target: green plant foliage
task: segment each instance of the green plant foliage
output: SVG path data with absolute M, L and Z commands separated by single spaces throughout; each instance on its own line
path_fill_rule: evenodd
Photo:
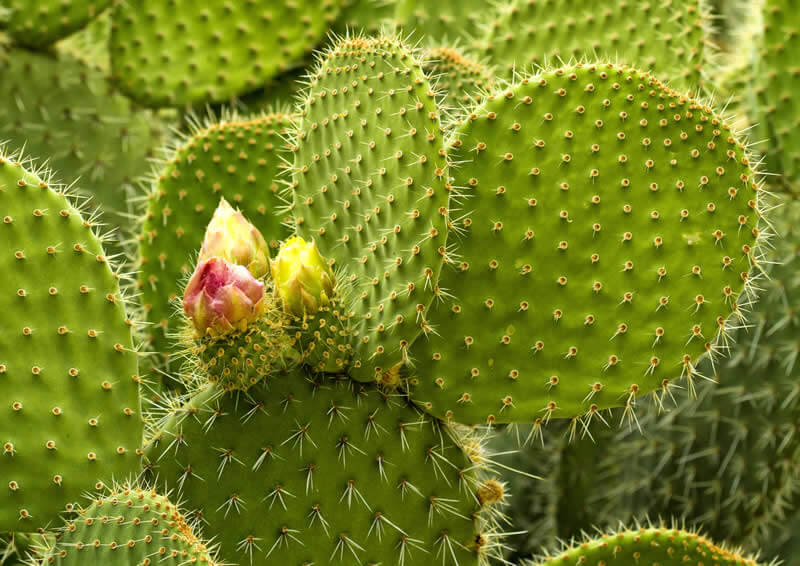
M 482 18 L 485 14 L 488 3 L 484 0 L 397 0 L 394 18 L 398 25 L 426 45 L 451 44 L 460 41 L 465 42 L 473 40 L 481 28 Z
M 264 560 L 296 564 L 388 564 L 400 561 L 407 566 L 442 561 L 446 564 L 478 564 L 480 558 L 496 552 L 490 508 L 496 501 L 485 494 L 503 486 L 486 476 L 477 441 L 461 439 L 458 431 L 424 416 L 401 396 L 384 395 L 371 386 L 344 379 L 312 377 L 298 372 L 275 374 L 248 390 L 247 394 L 230 395 L 213 388 L 199 391 L 185 404 L 174 408 L 154 434 L 147 451 L 154 473 L 189 501 L 220 545 L 221 556 L 242 564 Z
M 786 529 L 800 502 L 800 478 L 796 464 L 800 455 L 800 384 L 796 362 L 800 348 L 797 313 L 800 308 L 797 273 L 799 241 L 797 229 L 800 207 L 794 200 L 777 212 L 776 227 L 779 234 L 770 260 L 780 265 L 773 265 L 749 327 L 737 333 L 738 345 L 731 360 L 717 368 L 719 385 L 710 382 L 701 388 L 698 402 L 683 401 L 666 415 L 644 418 L 641 425 L 648 433 L 645 438 L 634 435 L 611 439 L 619 449 L 600 460 L 600 473 L 608 478 L 609 489 L 596 491 L 593 506 L 606 517 L 620 516 L 620 502 L 625 500 L 628 513 L 635 515 L 645 513 L 680 516 L 692 524 L 702 524 L 710 533 L 755 551 L 794 534 Z
M 152 106 L 178 106 L 189 103 L 218 102 L 257 89 L 278 75 L 289 70 L 311 51 L 337 17 L 340 5 L 334 0 L 257 0 L 235 3 L 228 0 L 212 0 L 199 4 L 193 0 L 171 0 L 155 3 L 144 0 L 118 0 L 114 8 L 111 47 L 113 72 L 123 91 L 133 99 Z
M 262 233 L 272 249 L 277 250 L 278 242 L 290 233 L 279 213 L 285 204 L 279 196 L 280 181 L 279 176 L 285 166 L 280 152 L 286 148 L 285 136 L 292 120 L 290 115 L 278 113 L 258 115 L 244 119 L 233 116 L 193 126 L 191 134 L 180 140 L 164 162 L 148 191 L 141 230 L 138 236 L 139 254 L 139 275 L 138 286 L 146 319 L 152 323 L 144 339 L 147 350 L 158 353 L 160 360 L 168 359 L 175 343 L 169 336 L 179 330 L 174 323 L 174 302 L 178 297 L 182 280 L 188 277 L 195 255 L 213 213 L 222 197 L 240 209 Z
M 2 7 L 8 9 L 7 28 L 9 35 L 18 43 L 31 47 L 39 48 L 47 46 L 68 35 L 82 28 L 98 16 L 111 4 L 113 0 L 4 0 Z
M 361 33 L 367 33 L 373 35 L 379 34 L 385 28 L 389 29 L 396 24 L 395 15 L 397 0 L 345 0 L 344 5 L 333 29 L 338 33 L 345 35 L 349 33 L 357 35 Z
M 412 344 L 411 396 L 438 417 L 464 423 L 549 421 L 553 417 L 582 416 L 589 421 L 601 409 L 622 405 L 631 419 L 637 398 L 649 392 L 667 393 L 670 379 L 697 377 L 696 360 L 725 350 L 731 326 L 740 324 L 753 293 L 751 277 L 759 277 L 762 191 L 745 146 L 707 105 L 669 89 L 648 73 L 610 64 L 575 65 L 533 75 L 491 96 L 456 128 L 452 157 L 460 166 L 454 169 L 455 205 L 451 205 L 451 255 L 438 283 L 451 299 L 434 304 L 427 314 L 432 330 Z
M 753 75 L 755 79 L 752 85 L 757 99 L 754 115 L 756 121 L 764 123 L 767 134 L 763 139 L 767 144 L 768 164 L 771 170 L 782 175 L 777 181 L 795 190 L 800 173 L 800 139 L 797 126 L 800 121 L 800 103 L 796 94 L 800 79 L 793 62 L 800 58 L 800 38 L 797 31 L 800 26 L 800 14 L 791 0 L 765 0 L 761 3 L 763 28 L 757 39 L 757 55 Z
M 30 155 L 47 156 L 50 167 L 74 177 L 81 192 L 94 197 L 94 202 L 108 211 L 126 212 L 125 199 L 134 182 L 150 171 L 149 161 L 164 141 L 166 125 L 153 112 L 137 109 L 129 100 L 118 94 L 91 58 L 81 59 L 73 49 L 61 49 L 51 53 L 40 53 L 7 46 L 0 42 L 0 73 L 4 78 L 0 83 L 0 138 L 18 147 L 24 147 Z
M 3 496 L 0 508 L 0 531 L 31 531 L 51 524 L 63 510 L 69 510 L 85 491 L 107 478 L 134 473 L 138 468 L 142 428 L 136 355 L 132 349 L 131 325 L 119 287 L 121 277 L 104 254 L 97 216 L 83 214 L 62 186 L 50 183 L 47 171 L 33 172 L 17 162 L 18 157 L 0 148 L 0 270 L 5 274 L 0 294 L 0 377 L 5 391 L 0 413 L 0 484 Z
M 673 87 L 695 89 L 704 84 L 713 48 L 710 44 L 711 30 L 710 11 L 705 0 L 630 1 L 626 0 L 514 0 L 500 4 L 498 17 L 487 20 L 485 34 L 479 42 L 486 54 L 509 79 L 515 69 L 525 73 L 531 65 L 550 67 L 572 59 L 606 59 L 650 71 L 661 77 L 668 77 Z
M 199 538 L 194 525 L 176 505 L 153 489 L 130 484 L 113 485 L 95 496 L 91 504 L 76 510 L 76 518 L 70 520 L 59 530 L 55 539 L 33 549 L 33 565 L 84 566 L 145 566 L 156 563 L 171 566 L 183 566 L 187 564 L 201 564 L 205 566 L 224 566 L 217 558 L 215 550 Z
M 760 563 L 755 557 L 744 556 L 737 550 L 721 546 L 695 532 L 661 526 L 644 528 L 626 529 L 595 537 L 588 536 L 572 545 L 566 545 L 559 551 L 529 564 L 529 566 L 565 566 L 577 563 L 596 566 L 612 563 L 622 566 L 675 566 L 687 564 L 703 564 L 709 562 L 716 565 L 755 566 Z
M 396 37 L 384 36 L 378 38 L 346 37 L 321 56 L 318 68 L 312 72 L 294 138 L 295 158 L 291 191 L 298 234 L 308 241 L 315 240 L 322 255 L 333 261 L 333 268 L 341 271 L 340 280 L 352 283 L 354 322 L 351 344 L 354 351 L 349 374 L 359 381 L 371 381 L 396 372 L 396 368 L 406 361 L 408 346 L 425 327 L 428 307 L 438 295 L 437 279 L 447 252 L 445 245 L 447 226 L 449 188 L 444 138 L 436 99 L 417 54 Z
M 426 49 L 423 54 L 425 61 L 425 69 L 434 80 L 437 87 L 442 90 L 446 97 L 445 104 L 457 108 L 481 102 L 483 95 L 493 89 L 494 81 L 491 71 L 479 62 L 473 60 L 461 50 L 448 47 Z

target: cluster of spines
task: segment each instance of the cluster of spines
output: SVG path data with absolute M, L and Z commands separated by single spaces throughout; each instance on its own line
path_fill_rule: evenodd
M 314 315 L 292 316 L 286 330 L 292 339 L 293 347 L 299 352 L 302 363 L 317 371 L 333 373 L 345 373 L 353 358 L 353 348 L 351 342 L 354 313 L 350 306 L 349 291 L 345 285 L 338 285 L 335 296 L 329 305 L 322 307 Z

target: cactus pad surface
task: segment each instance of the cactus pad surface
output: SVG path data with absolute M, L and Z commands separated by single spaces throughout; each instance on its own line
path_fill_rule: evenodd
M 60 188 L 24 169 L 13 156 L 0 152 L 0 269 L 5 274 L 0 294 L 0 381 L 5 391 L 0 409 L 0 487 L 3 503 L 0 507 L 0 531 L 31 531 L 51 523 L 99 481 L 132 473 L 138 470 L 142 428 L 138 393 L 137 358 L 132 349 L 131 330 L 119 286 L 119 274 L 112 269 L 96 234 L 98 218 L 82 216 Z
M 427 308 L 437 295 L 436 283 L 446 251 L 445 246 L 449 195 L 448 174 L 442 130 L 434 94 L 416 53 L 396 37 L 375 38 L 346 37 L 325 53 L 311 78 L 296 134 L 293 184 L 294 212 L 298 233 L 308 241 L 314 240 L 323 256 L 333 261 L 338 280 L 353 283 L 354 334 L 352 341 L 354 352 L 350 374 L 356 379 L 369 382 L 404 361 L 408 345 L 425 328 Z
M 134 99 L 149 105 L 179 105 L 198 102 L 219 102 L 240 94 L 255 90 L 279 74 L 288 70 L 310 52 L 336 18 L 340 4 L 333 0 L 255 0 L 244 2 L 213 0 L 199 4 L 192 0 L 172 0 L 168 2 L 152 3 L 145 0 L 127 0 L 115 6 L 111 45 L 112 68 L 124 92 Z
M 503 5 L 499 16 L 486 27 L 486 35 L 478 41 L 486 53 L 507 78 L 511 78 L 513 69 L 527 73 L 532 65 L 548 67 L 573 59 L 582 60 L 600 58 L 631 65 L 672 79 L 674 87 L 695 89 L 704 83 L 704 73 L 712 48 L 709 43 L 711 15 L 705 0 L 631 1 L 627 0 L 514 0 Z
M 183 566 L 187 564 L 201 564 L 205 566 L 222 566 L 222 562 L 218 561 L 213 550 L 199 538 L 190 519 L 173 503 L 166 497 L 151 489 L 125 484 L 110 488 L 106 492 L 95 495 L 92 504 L 77 511 L 77 517 L 69 521 L 59 532 L 55 540 L 47 547 L 36 551 L 41 555 L 36 563 L 61 566 L 145 566 L 153 564 L 162 564 L 170 566 Z
M 176 409 L 150 443 L 148 454 L 156 474 L 190 502 L 211 532 L 216 532 L 222 557 L 243 564 L 277 561 L 289 564 L 390 564 L 401 560 L 406 566 L 420 564 L 475 564 L 487 549 L 479 536 L 487 527 L 476 495 L 481 486 L 479 456 L 469 457 L 444 425 L 425 417 L 399 397 L 384 396 L 372 386 L 346 380 L 317 379 L 296 372 L 268 378 L 245 394 L 228 395 L 215 388 L 199 392 L 182 408 Z
M 628 502 L 631 514 L 641 514 L 645 508 L 654 513 L 679 517 L 690 524 L 702 524 L 710 534 L 741 545 L 753 552 L 797 535 L 787 523 L 800 507 L 797 485 L 800 478 L 796 463 L 800 457 L 800 367 L 797 359 L 800 348 L 800 323 L 796 314 L 800 309 L 800 280 L 797 275 L 800 264 L 800 202 L 795 199 L 772 213 L 777 234 L 769 260 L 775 263 L 769 271 L 770 280 L 763 283 L 764 292 L 752 315 L 749 328 L 735 334 L 738 344 L 732 358 L 718 367 L 718 383 L 703 384 L 697 401 L 682 400 L 668 415 L 647 415 L 641 420 L 648 437 L 620 433 L 618 438 L 609 438 L 619 448 L 601 459 L 598 474 L 608 478 L 609 489 L 596 490 L 590 506 L 608 518 L 619 517 L 620 501 Z
M 44 47 L 82 28 L 99 15 L 111 4 L 113 0 L 6 0 L 2 6 L 9 9 L 9 16 L 7 24 L 8 32 L 15 41 L 23 45 L 38 48 Z
M 768 140 L 769 167 L 782 175 L 777 181 L 794 187 L 795 193 L 798 189 L 796 185 L 800 177 L 800 135 L 797 130 L 800 119 L 800 99 L 797 94 L 800 81 L 795 65 L 786 63 L 797 61 L 800 56 L 800 37 L 797 30 L 800 25 L 800 15 L 795 4 L 789 0 L 767 0 L 761 4 L 763 23 L 763 31 L 759 39 L 759 56 L 755 63 L 754 84 L 757 100 L 754 119 L 765 124 L 764 139 Z
M 147 340 L 147 349 L 168 357 L 173 345 L 167 335 L 178 330 L 172 302 L 177 298 L 182 277 L 188 277 L 207 226 L 222 197 L 240 210 L 261 232 L 272 249 L 277 250 L 279 240 L 289 234 L 277 212 L 284 205 L 279 196 L 279 176 L 283 165 L 280 154 L 285 145 L 284 136 L 292 118 L 284 114 L 267 114 L 248 120 L 227 120 L 201 127 L 179 145 L 164 165 L 149 194 L 139 242 L 140 273 L 138 282 L 147 319 L 152 323 Z
M 0 137 L 34 155 L 47 157 L 49 166 L 76 176 L 79 190 L 94 197 L 94 203 L 102 205 L 105 210 L 126 211 L 124 203 L 127 188 L 151 169 L 148 160 L 164 142 L 165 128 L 163 121 L 151 112 L 133 108 L 131 102 L 114 90 L 102 71 L 93 62 L 81 60 L 59 48 L 48 54 L 4 46 L 0 41 L 0 74 L 5 78 L 0 83 L 0 97 L 4 102 L 0 107 Z M 30 85 L 48 85 L 37 89 Z
M 494 79 L 490 70 L 484 65 L 472 59 L 461 50 L 448 47 L 441 47 L 424 50 L 425 69 L 436 82 L 437 87 L 443 90 L 446 94 L 446 104 L 457 108 L 481 101 L 483 92 L 492 90 Z
M 745 566 L 755 566 L 760 563 L 754 558 L 740 555 L 736 550 L 719 546 L 707 538 L 696 533 L 675 528 L 651 527 L 652 528 L 627 529 L 594 538 L 588 538 L 528 566 L 565 566 L 579 563 L 588 566 L 600 566 L 611 563 L 621 566 L 672 566 L 711 563 L 716 565 Z
M 451 232 L 455 258 L 441 273 L 440 288 L 454 299 L 434 304 L 428 317 L 433 330 L 412 344 L 411 395 L 436 416 L 464 423 L 546 421 L 551 417 L 594 416 L 599 409 L 623 405 L 632 412 L 636 398 L 650 391 L 666 392 L 671 379 L 696 376 L 696 359 L 726 349 L 730 326 L 738 324 L 751 300 L 750 283 L 761 240 L 761 188 L 745 147 L 709 106 L 670 90 L 647 73 L 609 64 L 569 66 L 532 76 L 492 96 L 463 121 L 454 141 L 455 185 L 464 193 L 462 217 Z

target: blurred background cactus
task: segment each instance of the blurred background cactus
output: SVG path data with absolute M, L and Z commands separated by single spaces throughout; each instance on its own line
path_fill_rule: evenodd
M 790 0 L 240 0 L 0 0 L 0 269 L 0 385 L 0 565 L 363 565 L 726 564 L 800 564 L 800 319 L 799 230 L 800 12 Z

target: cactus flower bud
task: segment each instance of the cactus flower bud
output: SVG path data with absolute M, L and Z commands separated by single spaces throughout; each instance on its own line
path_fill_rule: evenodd
M 191 319 L 198 334 L 215 336 L 236 330 L 244 330 L 250 322 L 255 320 L 264 313 L 265 284 L 253 277 L 246 267 L 229 263 L 221 258 L 212 258 L 199 263 L 185 289 L 183 304 L 185 314 Z
M 296 236 L 286 241 L 282 246 L 276 258 L 271 265 L 276 291 L 283 303 L 284 310 L 298 316 L 315 314 L 319 309 L 328 305 L 334 293 L 335 277 L 329 265 L 321 255 L 313 241 L 309 243 Z
M 198 259 L 198 263 L 215 257 L 223 259 L 230 263 L 245 266 L 257 279 L 265 276 L 269 272 L 268 246 L 261 232 L 249 222 L 239 210 L 234 210 L 223 197 L 220 202 L 207 228 Z

